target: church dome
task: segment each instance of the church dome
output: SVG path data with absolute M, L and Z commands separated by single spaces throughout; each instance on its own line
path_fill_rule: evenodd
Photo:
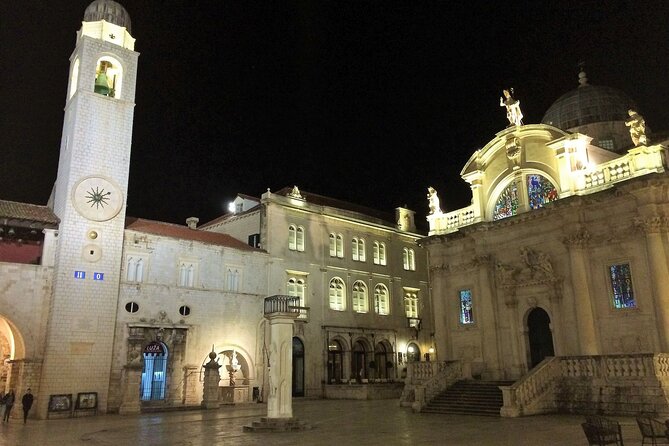
M 131 32 L 131 22 L 129 14 L 122 5 L 112 0 L 95 0 L 87 7 L 84 13 L 84 22 L 93 22 L 103 20 L 126 28 L 129 33 Z
M 553 103 L 545 114 L 541 122 L 554 126 L 566 131 L 589 124 L 606 122 L 623 121 L 627 119 L 629 109 L 637 109 L 635 104 L 628 95 L 621 91 L 613 88 L 588 84 L 585 72 L 581 71 L 579 75 L 579 87 L 563 95 Z

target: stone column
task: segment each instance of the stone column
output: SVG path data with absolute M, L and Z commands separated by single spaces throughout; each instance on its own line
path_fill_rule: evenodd
M 571 284 L 575 301 L 574 306 L 577 325 L 577 331 L 580 353 L 584 355 L 598 355 L 601 350 L 594 320 L 594 312 L 592 306 L 592 297 L 590 289 L 588 270 L 588 264 L 585 252 L 585 249 L 590 238 L 590 234 L 586 230 L 582 229 L 565 237 L 564 243 L 567 247 L 569 252 Z
M 486 363 L 486 372 L 493 379 L 501 379 L 501 373 L 500 354 L 498 342 L 498 328 L 494 297 L 490 279 L 490 268 L 491 260 L 489 255 L 476 257 L 474 263 L 478 266 L 478 273 L 481 295 L 479 307 L 481 311 L 479 322 L 482 329 L 482 345 L 483 349 L 482 354 L 483 358 Z
M 504 290 L 504 301 L 507 311 L 510 316 L 509 320 L 510 324 L 510 337 L 509 342 L 512 352 L 511 362 L 510 366 L 513 374 L 513 378 L 521 377 L 524 372 L 523 360 L 520 352 L 524 350 L 520 348 L 519 344 L 522 339 L 522 329 L 520 326 L 518 319 L 518 300 L 517 300 L 515 288 L 508 288 Z
M 140 396 L 142 368 L 141 363 L 137 364 L 132 364 L 124 365 L 122 380 L 122 387 L 121 391 L 122 397 L 122 401 L 119 410 L 119 414 L 123 415 L 130 414 L 137 414 L 141 412 Z
M 203 397 L 201 405 L 204 409 L 215 409 L 219 407 L 219 389 L 220 375 L 219 370 L 221 366 L 215 359 L 217 355 L 214 351 L 209 353 L 210 361 L 204 365 L 205 370 L 204 374 L 203 393 Z
M 270 354 L 269 381 L 268 410 L 268 418 L 292 418 L 292 347 L 293 325 L 298 313 L 287 313 L 286 312 L 265 314 L 270 323 Z
M 655 308 L 657 330 L 659 335 L 661 351 L 669 351 L 669 271 L 662 234 L 667 232 L 669 227 L 669 218 L 653 216 L 645 219 L 638 219 L 635 223 L 645 234 L 650 271 L 650 277 L 653 291 Z

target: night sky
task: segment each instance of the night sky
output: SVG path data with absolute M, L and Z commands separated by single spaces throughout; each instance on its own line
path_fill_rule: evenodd
M 127 215 L 185 224 L 186 217 L 198 216 L 201 223 L 221 215 L 238 192 L 259 197 L 265 191 L 290 186 L 390 212 L 404 204 L 417 212 L 416 221 L 424 227 L 428 185 L 437 188 L 445 212 L 468 205 L 472 195 L 458 174 L 470 156 L 509 124 L 498 101 L 504 88 L 514 87 L 527 123 L 539 123 L 553 100 L 576 87 L 580 61 L 584 63 L 590 83 L 622 89 L 636 101 L 651 130 L 669 130 L 669 1 L 514 2 L 502 7 L 503 2 L 341 1 L 191 1 L 122 0 L 131 18 L 139 62 Z M 56 176 L 70 57 L 88 0 L 49 1 L 3 0 L 0 6 L 0 154 L 0 199 L 46 204 Z

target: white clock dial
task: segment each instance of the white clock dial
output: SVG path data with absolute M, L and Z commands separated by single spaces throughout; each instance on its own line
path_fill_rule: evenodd
M 116 216 L 120 211 L 123 205 L 123 195 L 119 187 L 109 179 L 95 176 L 92 176 L 81 179 L 75 186 L 73 192 L 73 203 L 76 210 L 84 217 L 90 220 L 97 221 L 106 221 Z

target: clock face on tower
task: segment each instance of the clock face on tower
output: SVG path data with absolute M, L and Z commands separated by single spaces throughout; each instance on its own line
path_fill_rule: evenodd
M 111 180 L 96 176 L 82 178 L 75 186 L 73 192 L 73 204 L 78 213 L 87 219 L 95 221 L 106 221 L 116 216 L 122 208 L 123 202 L 123 195 L 119 187 L 114 183 Z

